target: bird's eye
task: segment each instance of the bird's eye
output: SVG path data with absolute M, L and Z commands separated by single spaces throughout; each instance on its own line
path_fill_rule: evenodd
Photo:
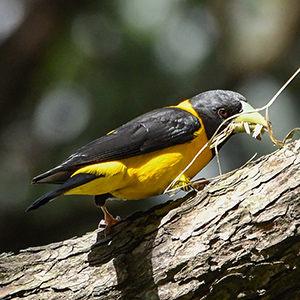
M 218 113 L 221 117 L 225 119 L 226 118 L 227 118 L 229 114 L 227 109 L 223 108 L 220 108 L 218 111 Z

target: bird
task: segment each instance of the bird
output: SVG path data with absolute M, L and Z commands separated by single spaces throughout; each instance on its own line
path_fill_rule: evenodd
M 85 145 L 73 153 L 59 165 L 33 178 L 32 183 L 46 183 L 59 185 L 35 201 L 25 211 L 31 211 L 62 195 L 78 194 L 94 196 L 95 204 L 103 210 L 104 218 L 101 223 L 106 225 L 106 232 L 119 221 L 120 217 L 114 218 L 108 211 L 105 204 L 107 199 L 113 197 L 128 200 L 135 200 L 160 195 L 175 180 L 174 186 L 179 187 L 191 185 L 191 179 L 210 162 L 215 155 L 215 150 L 205 146 L 219 127 L 223 128 L 231 121 L 227 119 L 239 113 L 244 113 L 234 119 L 238 121 L 253 125 L 259 124 L 266 129 L 267 124 L 264 118 L 257 112 L 250 113 L 253 109 L 244 96 L 236 92 L 228 90 L 213 90 L 204 92 L 181 102 L 177 105 L 160 108 L 145 113 Z M 249 132 L 249 125 L 240 131 Z M 228 138 L 220 144 L 220 147 L 227 142 Z M 200 149 L 203 150 L 200 155 L 196 156 Z M 232 132 L 231 136 L 236 132 Z

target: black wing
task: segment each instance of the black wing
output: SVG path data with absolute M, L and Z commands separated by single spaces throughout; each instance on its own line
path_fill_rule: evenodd
M 185 143 L 193 139 L 195 131 L 199 130 L 201 125 L 197 117 L 186 111 L 176 107 L 166 107 L 146 113 L 138 117 L 118 128 L 113 132 L 91 142 L 79 149 L 60 165 L 34 178 L 32 183 L 40 182 L 57 183 L 61 183 L 68 179 L 73 172 L 79 168 L 86 165 L 102 162 L 122 159 L 146 153 L 176 145 Z

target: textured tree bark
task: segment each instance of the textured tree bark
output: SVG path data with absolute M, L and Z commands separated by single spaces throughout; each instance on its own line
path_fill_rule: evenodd
M 44 246 L 26 249 L 17 254 L 3 254 L 0 258 L 0 299 L 183 299 L 300 299 L 300 261 L 299 257 L 300 243 L 300 140 L 231 173 L 226 174 L 196 195 L 192 193 L 181 199 L 155 207 L 149 211 L 135 214 L 113 227 L 106 238 L 99 229 L 83 236 Z

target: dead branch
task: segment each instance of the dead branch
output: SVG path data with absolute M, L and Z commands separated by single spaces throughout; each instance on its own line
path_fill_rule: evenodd
M 265 156 L 241 169 L 226 175 L 197 194 L 191 193 L 184 198 L 155 207 L 148 211 L 135 214 L 113 227 L 106 238 L 101 230 L 88 233 L 83 236 L 44 246 L 26 249 L 17 254 L 3 254 L 0 258 L 0 299 L 7 299 L 149 299 L 300 299 L 300 262 L 299 258 L 300 240 L 300 180 L 300 139 L 269 155 Z

